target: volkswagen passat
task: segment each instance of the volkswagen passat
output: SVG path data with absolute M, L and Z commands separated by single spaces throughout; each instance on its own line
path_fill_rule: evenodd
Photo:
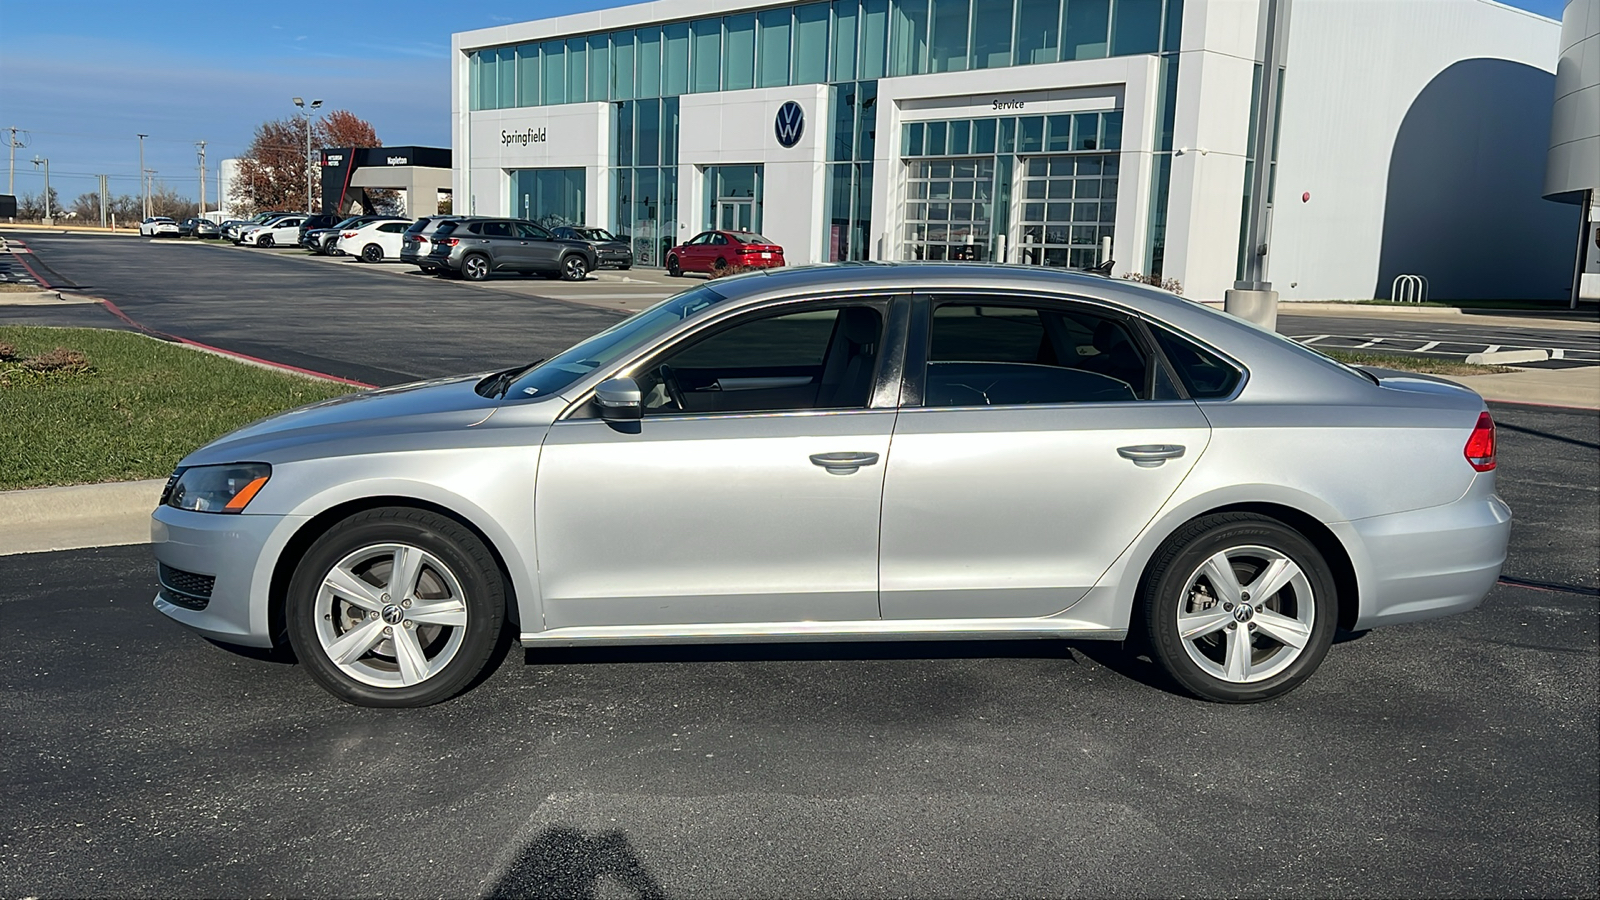
M 485 667 L 504 627 L 529 647 L 695 641 L 981 638 L 1137 639 L 1180 687 L 1202 698 L 1240 703 L 1281 695 L 1306 679 L 1325 656 L 1335 633 L 1471 610 L 1494 585 L 1507 549 L 1511 513 L 1495 492 L 1495 427 L 1476 393 L 1435 379 L 1351 369 L 1247 323 L 1161 291 L 1099 278 L 1029 268 L 925 264 L 836 266 L 762 272 L 717 281 L 677 295 L 541 364 L 356 394 L 266 419 L 199 449 L 179 464 L 153 517 L 160 611 L 215 640 L 264 647 L 287 641 L 315 680 L 349 702 L 379 706 L 427 705 L 464 690 Z

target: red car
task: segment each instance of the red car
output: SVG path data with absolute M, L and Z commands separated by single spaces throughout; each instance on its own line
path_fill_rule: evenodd
M 669 275 L 677 276 L 685 272 L 712 272 L 732 266 L 769 267 L 780 267 L 785 265 L 783 249 L 757 233 L 713 230 L 701 233 L 668 251 L 666 265 Z

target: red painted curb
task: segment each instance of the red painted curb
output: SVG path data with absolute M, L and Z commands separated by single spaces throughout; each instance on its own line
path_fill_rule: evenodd
M 19 262 L 45 290 L 53 290 L 53 287 L 29 265 L 23 255 L 19 254 L 13 254 L 17 262 Z M 21 241 L 13 241 L 27 250 L 31 251 L 27 244 Z

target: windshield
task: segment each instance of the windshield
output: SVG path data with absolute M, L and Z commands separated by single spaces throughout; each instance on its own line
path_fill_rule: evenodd
M 572 229 L 585 239 L 592 241 L 615 241 L 616 239 L 611 233 L 604 229 L 598 228 L 589 228 L 585 229 Z
M 707 287 L 697 287 L 668 299 L 597 334 L 556 356 L 521 377 L 506 394 L 511 397 L 541 397 L 560 392 L 601 366 L 608 364 L 686 319 L 702 312 L 726 298 Z

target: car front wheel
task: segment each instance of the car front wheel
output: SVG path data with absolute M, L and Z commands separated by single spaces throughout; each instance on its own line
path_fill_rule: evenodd
M 573 254 L 561 261 L 561 279 L 568 281 L 580 281 L 585 280 L 588 274 L 588 263 L 580 256 Z
M 430 512 L 407 508 L 381 508 L 358 513 L 337 524 L 315 542 L 296 568 L 287 597 L 286 615 L 290 644 L 316 682 L 348 703 L 377 707 L 419 707 L 443 701 L 468 688 L 485 668 L 498 643 L 504 621 L 505 589 L 498 567 L 481 539 L 452 519 Z
M 1308 679 L 1326 655 L 1337 624 L 1337 591 L 1329 566 L 1317 548 L 1297 531 L 1273 519 L 1243 512 L 1208 515 L 1185 525 L 1162 546 L 1151 563 L 1140 604 L 1152 656 L 1183 690 L 1203 699 L 1231 703 L 1260 702 L 1286 693 Z
M 271 235 L 262 235 L 257 241 L 258 246 L 265 248 L 271 248 L 275 246 L 275 238 Z
M 681 276 L 682 272 L 679 260 L 675 257 L 669 257 L 667 263 L 667 271 L 670 277 L 677 277 Z

